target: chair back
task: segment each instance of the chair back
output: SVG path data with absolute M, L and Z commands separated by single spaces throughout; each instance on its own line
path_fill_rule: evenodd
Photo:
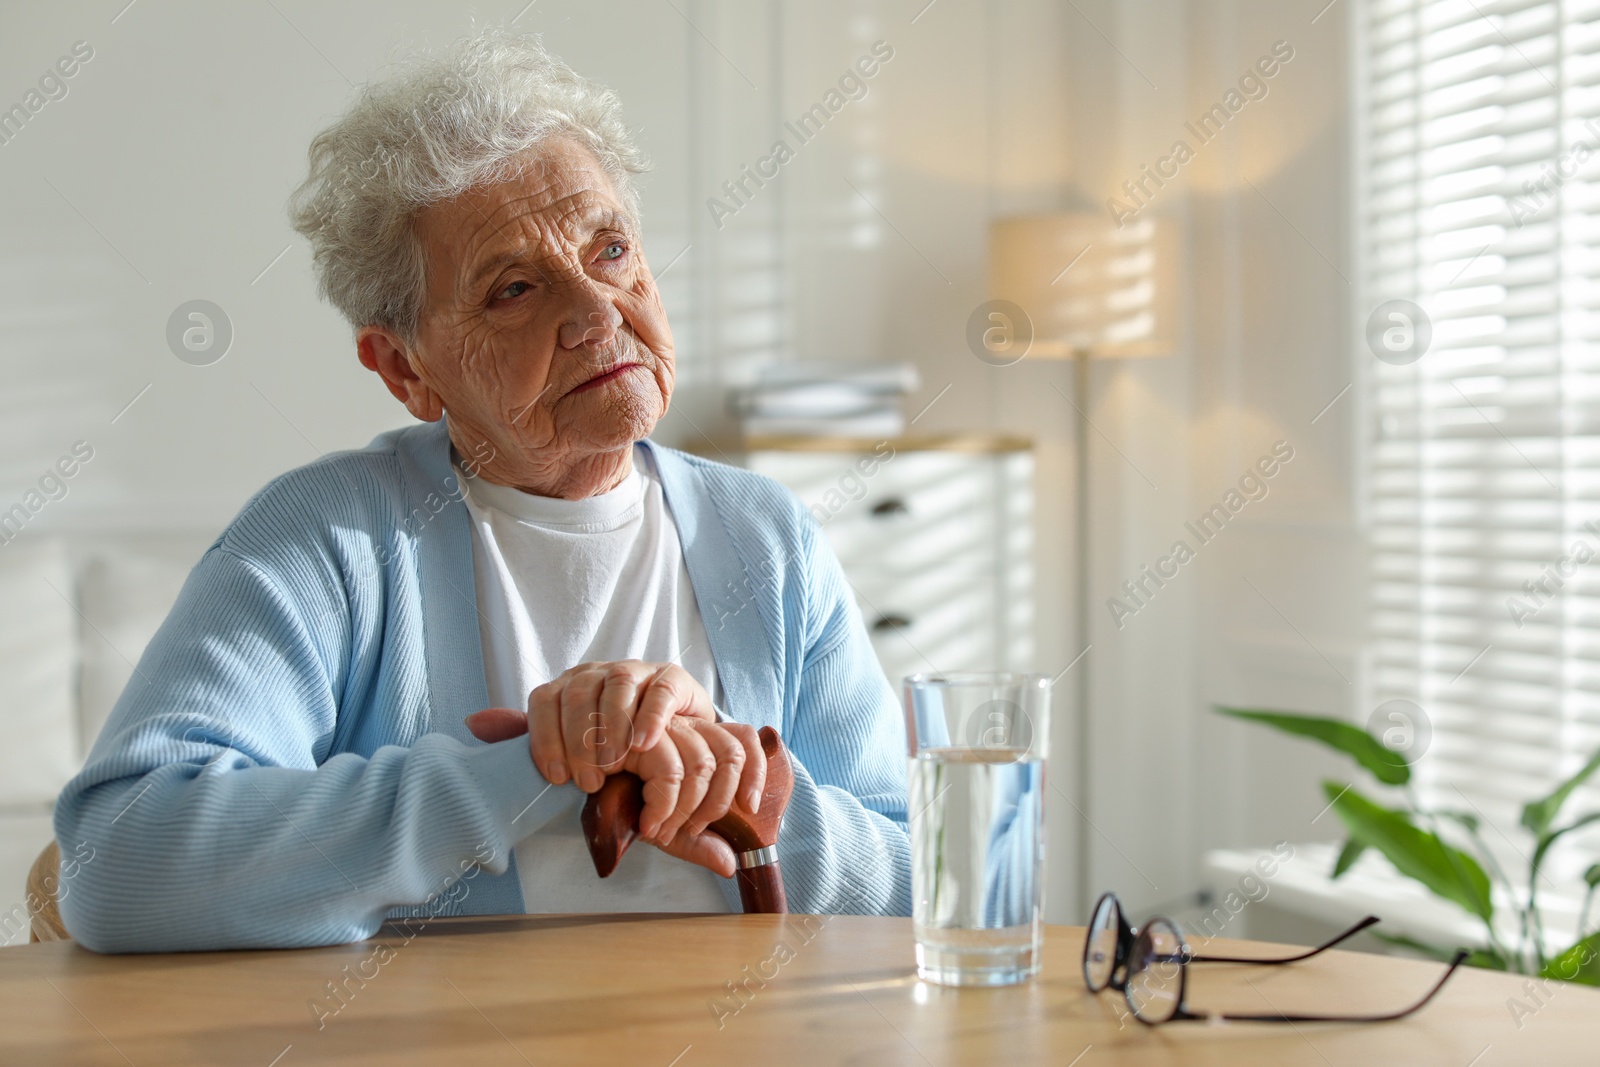
M 27 878 L 25 899 L 30 921 L 30 942 L 70 940 L 60 915 L 58 897 L 60 878 L 60 858 L 57 844 L 53 839 L 40 854 L 34 863 Z

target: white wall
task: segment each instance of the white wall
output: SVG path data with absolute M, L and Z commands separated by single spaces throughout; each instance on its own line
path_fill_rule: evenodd
M 1103 206 L 1182 137 L 1196 149 L 1196 158 L 1145 207 L 1184 229 L 1187 326 L 1181 348 L 1171 357 L 1100 366 L 1086 408 L 1099 432 L 1091 437 L 1091 790 L 1090 891 L 1114 887 L 1138 908 L 1176 905 L 1195 888 L 1194 870 L 1206 848 L 1338 838 L 1334 817 L 1324 815 L 1318 777 L 1342 770 L 1312 748 L 1219 719 L 1210 709 L 1218 703 L 1349 715 L 1358 708 L 1365 597 L 1364 555 L 1355 524 L 1354 389 L 1327 407 L 1352 379 L 1349 333 L 1348 10 L 1336 9 L 1311 22 L 1322 6 L 1254 0 L 1077 3 L 1070 16 L 1073 126 L 1069 196 Z M 1292 444 L 1296 456 L 1219 536 L 1202 547 L 1183 525 L 1214 504 L 1280 439 Z M 1281 40 L 1295 53 L 1267 83 L 1267 96 L 1246 104 L 1219 135 L 1203 145 L 1186 129 Z M 1119 629 L 1104 601 L 1180 537 L 1198 547 L 1198 557 Z
M 1296 456 L 1272 482 L 1271 493 L 1214 543 L 1218 556 L 1202 574 L 1194 625 L 1198 705 L 1216 702 L 1354 716 L 1364 722 L 1360 649 L 1365 635 L 1366 559 L 1357 523 L 1357 421 L 1360 385 L 1350 388 L 1359 369 L 1350 323 L 1355 273 L 1351 238 L 1349 27 L 1355 5 L 1342 5 L 1317 16 L 1323 4 L 1276 4 L 1268 0 L 1207 0 L 1189 11 L 1193 39 L 1190 93 L 1196 111 L 1212 102 L 1278 40 L 1290 43 L 1295 56 L 1270 83 L 1270 95 L 1247 106 L 1224 137 L 1194 163 L 1191 205 L 1197 258 L 1207 268 L 1195 271 L 1194 509 L 1206 506 L 1275 440 L 1287 440 Z M 1305 744 L 1282 740 L 1257 728 L 1220 724 L 1197 709 L 1204 723 L 1195 753 L 1205 773 L 1197 813 L 1206 843 L 1240 847 L 1276 840 L 1335 840 L 1340 834 L 1316 782 L 1349 771 Z
M 1354 707 L 1363 568 L 1351 507 L 1354 392 L 1310 423 L 1348 381 L 1347 4 L 1309 24 L 1320 5 L 1246 0 L 859 0 L 537 0 L 518 19 L 582 72 L 613 84 L 657 169 L 643 181 L 648 255 L 659 272 L 677 339 L 682 388 L 658 436 L 670 442 L 730 430 L 721 391 L 766 358 L 914 360 L 924 374 L 918 431 L 989 429 L 1028 434 L 1038 442 L 1038 668 L 1055 674 L 1090 643 L 1093 802 L 1086 823 L 1058 799 L 1052 808 L 1050 918 L 1081 922 L 1071 874 L 1079 832 L 1090 842 L 1090 891 L 1115 887 L 1137 908 L 1180 899 L 1194 888 L 1204 848 L 1330 836 L 1305 750 L 1217 721 L 1207 705 L 1227 700 L 1332 712 Z M 274 5 L 151 2 L 111 3 L 8 6 L 0 16 L 0 106 L 7 105 L 76 40 L 89 40 L 96 55 L 0 155 L 6 219 L 0 265 L 0 507 L 7 506 L 77 439 L 92 441 L 97 457 L 29 531 L 222 526 L 267 478 L 328 450 L 357 446 L 409 417 L 356 361 L 348 329 L 316 296 L 306 245 L 287 226 L 283 203 L 304 172 L 306 143 L 392 55 L 515 14 L 517 6 L 277 0 Z M 1091 433 L 1091 632 L 1073 633 L 1074 379 L 1070 363 L 1040 361 L 990 368 L 966 350 L 965 321 L 985 295 L 986 222 L 1000 213 L 1099 207 L 1280 38 L 1297 56 L 1151 206 L 1185 233 L 1188 325 L 1180 349 L 1167 358 L 1095 366 L 1088 398 Z M 1297 457 L 1245 513 L 1145 610 L 1118 630 L 1103 603 L 1281 437 Z M 853 102 L 721 228 L 705 205 L 880 38 L 895 51 Z M 237 330 L 231 353 L 211 367 L 186 366 L 167 350 L 163 329 L 173 307 L 200 296 L 223 306 Z M 1064 678 L 1055 781 L 1070 795 L 1070 681 Z

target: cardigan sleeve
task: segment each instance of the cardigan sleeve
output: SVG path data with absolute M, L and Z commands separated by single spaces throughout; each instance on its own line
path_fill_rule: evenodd
M 790 907 L 797 912 L 908 915 L 911 910 L 911 854 L 907 823 L 907 754 L 904 727 L 892 689 L 877 658 L 838 559 L 809 516 L 801 510 L 804 604 L 802 615 L 805 649 L 796 708 L 786 741 L 796 762 L 796 782 L 778 845 Z
M 425 733 L 408 747 L 385 745 L 365 756 L 334 750 L 352 627 L 337 581 L 289 595 L 265 570 L 221 543 L 204 555 L 142 658 L 82 771 L 67 785 L 56 806 L 55 829 L 64 851 L 92 849 L 60 902 L 64 921 L 73 938 L 96 952 L 125 952 L 307 946 L 355 941 L 375 934 L 389 908 L 468 892 L 479 869 L 503 874 L 517 836 L 515 822 L 543 787 L 523 739 L 470 748 L 442 734 Z

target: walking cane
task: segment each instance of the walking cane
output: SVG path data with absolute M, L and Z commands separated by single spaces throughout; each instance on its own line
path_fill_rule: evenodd
M 707 828 L 726 840 L 735 853 L 737 877 L 744 913 L 786 913 L 787 907 L 776 847 L 781 819 L 791 796 L 794 778 L 792 765 L 776 730 L 764 726 L 758 734 L 767 761 L 765 785 L 758 812 L 752 814 L 736 806 Z M 644 807 L 642 780 L 628 771 L 609 776 L 598 791 L 588 797 L 581 814 L 581 823 L 597 873 L 602 879 L 611 875 L 638 833 L 639 819 Z

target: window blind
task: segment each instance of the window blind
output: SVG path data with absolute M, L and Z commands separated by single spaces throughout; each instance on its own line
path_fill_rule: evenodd
M 1432 330 L 1426 353 L 1407 363 L 1407 322 L 1389 317 L 1377 325 L 1400 331 L 1357 356 L 1372 369 L 1367 378 L 1367 519 L 1372 548 L 1369 685 L 1374 707 L 1394 697 L 1416 701 L 1432 724 L 1433 738 L 1416 771 L 1423 802 L 1479 815 L 1489 844 L 1522 870 L 1528 843 L 1516 828 L 1521 805 L 1572 773 L 1600 742 L 1600 254 L 1600 1 L 1371 0 L 1358 10 L 1358 245 L 1363 313 L 1396 299 L 1413 301 L 1426 315 L 1410 329 Z M 1591 835 L 1559 856 L 1552 874 L 1566 877 L 1595 859 Z M 1591 787 L 1569 801 L 1568 813 L 1600 808 L 1600 788 Z

